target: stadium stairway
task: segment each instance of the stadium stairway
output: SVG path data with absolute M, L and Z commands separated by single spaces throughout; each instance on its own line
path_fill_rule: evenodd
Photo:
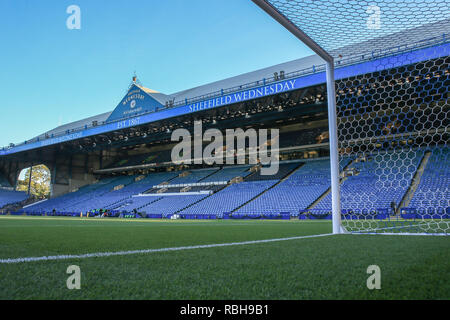
M 15 212 L 16 212 L 22 209 L 27 206 L 32 205 L 41 201 L 42 200 L 36 200 L 35 198 L 31 197 L 22 201 L 14 203 L 9 204 L 0 209 L 2 209 L 6 211 Z
M 274 188 L 286 180 L 297 171 L 302 167 L 303 167 L 304 163 L 301 163 L 288 173 L 288 174 L 283 177 L 276 183 L 254 197 L 240 206 L 233 210 L 231 213 L 233 213 L 244 207 L 248 204 L 260 197 L 264 194 L 270 190 Z
M 431 151 L 426 151 L 424 157 L 423 157 L 415 174 L 408 189 L 400 203 L 397 209 L 396 215 L 401 213 L 399 209 L 402 208 L 408 207 L 410 203 L 413 198 L 416 191 L 420 183 L 423 174 L 426 168 L 432 153 Z
M 450 152 L 447 146 L 443 147 L 436 147 L 431 150 L 432 153 L 425 168 L 416 190 L 408 206 L 409 208 L 421 212 L 434 213 L 446 211 L 450 213 L 450 192 L 448 191 L 448 187 L 450 180 L 450 171 L 449 158 Z
M 112 203 L 109 204 L 104 207 L 104 209 L 109 209 L 113 210 L 120 206 L 122 204 L 127 201 L 130 197 L 122 199 L 121 199 Z
M 210 194 L 204 198 L 198 200 L 175 212 L 173 213 L 176 214 L 181 213 L 185 210 L 210 197 L 214 194 L 221 191 L 231 185 L 229 184 L 227 185 L 225 185 L 221 188 L 215 192 L 214 192 Z
M 159 201 L 163 199 L 162 197 L 158 197 L 158 198 L 142 206 L 135 208 L 133 209 L 136 209 L 138 211 L 141 209 L 146 207 Z
M 144 203 L 135 202 L 134 199 L 145 199 L 145 197 L 141 197 L 135 198 L 131 197 L 121 204 L 121 205 L 114 209 L 114 210 L 119 211 L 133 212 L 133 210 L 137 210 L 138 211 L 143 208 L 152 204 L 162 199 L 162 197 L 155 197 L 152 201 L 150 197 L 147 197 L 148 201 L 142 202 Z
M 315 207 L 327 196 L 331 193 L 331 185 L 330 188 L 326 191 L 309 206 L 308 205 L 307 210 L 311 210 Z M 356 160 L 357 159 L 353 159 L 346 165 L 345 166 L 343 169 L 344 173 Z M 348 177 L 344 177 L 339 181 L 340 185 L 343 183 L 344 183 L 347 178 Z
M 353 210 L 357 212 L 376 210 L 385 210 L 391 213 L 391 207 L 394 202 L 397 208 L 403 198 L 409 187 L 412 179 L 424 155 L 424 150 L 416 149 L 415 150 L 401 151 L 390 151 L 374 154 L 369 154 L 360 161 L 356 160 L 350 169 L 354 169 L 357 173 L 356 175 L 349 175 L 345 182 L 341 184 L 341 202 L 342 210 Z M 314 207 L 323 210 L 331 210 L 331 196 L 330 194 Z M 385 181 L 379 181 L 379 172 L 387 172 L 391 173 L 391 177 Z M 405 158 L 409 162 L 409 167 L 401 166 Z

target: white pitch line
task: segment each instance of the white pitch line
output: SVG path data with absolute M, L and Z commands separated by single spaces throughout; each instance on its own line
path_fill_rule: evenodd
M 59 255 L 53 256 L 31 257 L 0 259 L 0 264 L 13 264 L 29 262 L 48 261 L 76 259 L 82 259 L 98 257 L 123 256 L 128 255 L 144 254 L 160 252 L 177 251 L 198 249 L 233 246 L 246 245 L 265 243 L 285 241 L 321 237 L 329 236 L 333 234 L 322 234 L 318 235 L 300 236 L 295 237 L 283 238 L 237 242 L 217 244 L 200 245 L 168 248 L 151 249 L 127 251 L 109 252 L 104 252 L 74 255 Z

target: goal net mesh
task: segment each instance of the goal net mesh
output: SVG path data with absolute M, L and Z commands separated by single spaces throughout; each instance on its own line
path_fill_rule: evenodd
M 448 142 L 450 117 L 448 95 L 450 83 L 449 59 L 450 39 L 450 0 L 387 0 L 367 1 L 327 0 L 266 0 L 277 10 L 335 58 L 336 93 L 342 221 L 342 225 L 348 232 L 365 233 L 401 233 L 450 234 L 450 164 Z M 331 211 L 331 193 L 316 205 L 315 210 Z M 351 77 L 346 76 L 349 70 L 353 71 Z

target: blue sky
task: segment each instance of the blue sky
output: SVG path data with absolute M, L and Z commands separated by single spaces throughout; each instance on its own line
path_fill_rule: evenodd
M 0 5 L 0 84 L 1 96 L 0 107 L 2 118 L 0 129 L 0 146 L 21 142 L 62 124 L 113 110 L 125 93 L 135 70 L 143 85 L 164 93 L 171 93 L 309 55 L 309 50 L 257 7 L 249 0 L 137 0 L 133 1 L 117 0 L 112 1 L 96 0 L 1 0 Z M 70 30 L 66 27 L 67 7 L 74 4 L 81 8 L 81 30 Z

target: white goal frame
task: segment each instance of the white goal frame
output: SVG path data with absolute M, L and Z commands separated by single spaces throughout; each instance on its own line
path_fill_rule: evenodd
M 341 223 L 341 204 L 340 195 L 339 172 L 339 161 L 338 146 L 336 96 L 335 87 L 335 75 L 334 58 L 305 33 L 298 28 L 275 8 L 264 0 L 251 0 L 257 5 L 283 26 L 318 55 L 321 58 L 326 62 L 326 79 L 327 89 L 329 130 L 330 150 L 331 180 L 332 210 L 332 216 L 333 234 L 347 233 Z
M 342 208 L 341 195 L 345 205 L 346 199 L 341 194 L 340 177 L 340 164 L 338 140 L 338 117 L 335 74 L 335 59 L 333 55 L 338 59 L 343 58 L 340 53 L 338 58 L 332 50 L 341 49 L 335 45 L 342 45 L 342 48 L 349 47 L 349 43 L 341 42 L 333 38 L 329 32 L 323 44 L 319 44 L 321 41 L 319 36 L 316 41 L 313 36 L 318 34 L 314 28 L 315 23 L 300 15 L 305 11 L 305 6 L 301 5 L 302 1 L 292 1 L 291 10 L 286 9 L 290 0 L 251 0 L 253 2 L 326 62 L 326 81 L 327 91 L 330 157 L 332 226 L 333 234 L 351 233 L 403 235 L 409 234 L 420 235 L 449 235 L 450 220 L 442 221 L 446 227 L 444 233 L 402 232 L 401 228 L 395 227 L 387 227 L 383 229 L 393 229 L 398 228 L 400 232 L 376 232 L 380 229 L 364 230 L 364 232 L 352 231 L 352 227 L 343 223 Z M 426 17 L 430 20 L 429 24 L 435 26 L 439 23 L 444 22 L 440 27 L 433 27 L 434 32 L 442 32 L 442 43 L 446 43 L 446 26 L 448 27 L 450 20 L 450 14 L 444 14 L 447 0 L 440 0 L 434 9 L 429 11 Z M 366 45 L 370 46 L 370 41 L 373 40 L 384 46 L 386 41 L 385 37 L 373 38 L 363 36 Z M 411 23 L 410 28 L 416 28 L 411 37 L 422 36 L 423 29 L 419 29 L 424 25 Z M 426 229 L 432 229 L 431 225 L 440 223 L 422 221 L 419 227 Z M 411 14 L 422 15 L 423 11 L 419 5 Z M 381 12 L 380 7 L 370 5 L 366 14 L 376 9 Z M 397 45 L 398 38 L 394 37 L 394 33 L 390 33 L 391 41 Z M 321 3 L 317 0 L 317 6 L 311 10 L 311 15 L 321 9 L 316 7 Z M 398 32 L 401 28 L 393 24 L 391 32 Z M 342 36 L 336 35 L 337 39 L 343 39 L 349 35 L 344 32 Z M 298 4 L 299 14 L 295 14 L 294 4 Z M 391 21 L 397 19 L 398 15 L 390 16 Z M 304 27 L 298 25 L 303 24 L 303 19 L 307 20 Z M 410 9 L 401 8 L 400 13 Z M 346 19 L 341 10 L 341 19 Z M 439 17 L 443 19 L 435 21 L 434 17 Z M 364 1 L 364 4 L 370 4 L 370 1 Z M 275 3 L 281 4 L 279 9 Z M 332 18 L 330 13 L 326 18 Z M 408 28 L 402 31 L 414 30 Z M 378 27 L 374 29 L 380 29 L 381 22 Z M 347 9 L 343 7 L 334 9 Z M 320 28 L 319 22 L 316 28 Z M 397 211 L 394 206 L 394 214 Z M 348 16 L 353 17 L 350 12 Z M 372 58 L 375 52 L 372 51 Z M 405 36 L 405 40 L 410 39 Z M 335 4 L 330 0 L 329 3 Z

